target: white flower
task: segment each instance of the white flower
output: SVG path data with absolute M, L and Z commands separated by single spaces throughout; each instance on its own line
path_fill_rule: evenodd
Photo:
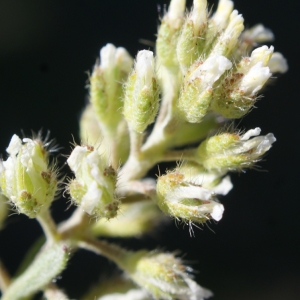
M 225 208 L 214 198 L 215 193 L 212 189 L 208 189 L 194 183 L 192 178 L 185 177 L 185 175 L 181 173 L 179 169 L 158 178 L 157 187 L 157 196 L 158 198 L 157 203 L 162 211 L 186 222 L 194 222 L 201 223 L 205 222 L 211 218 L 217 221 L 221 219 Z M 219 192 L 224 192 L 227 187 L 222 191 Z
M 250 63 L 249 66 L 251 67 L 255 65 L 256 63 L 261 62 L 263 63 L 263 66 L 268 66 L 268 63 L 273 54 L 274 50 L 274 47 L 272 46 L 271 45 L 269 49 L 267 46 L 262 46 L 252 51 L 250 59 Z
M 171 25 L 173 21 L 174 22 L 176 23 L 176 22 L 183 17 L 185 8 L 186 1 L 184 0 L 172 0 L 170 3 L 167 14 L 166 15 L 164 18 L 166 17 Z
M 241 135 L 233 133 L 223 133 L 209 138 L 201 143 L 197 151 L 199 162 L 204 168 L 210 172 L 218 172 L 221 174 L 229 170 L 240 170 L 244 168 L 253 166 L 261 157 L 264 154 L 269 150 L 276 139 L 272 133 L 270 133 L 265 136 L 259 136 L 260 132 L 260 128 L 256 128 L 246 132 L 245 134 Z
M 192 72 L 189 78 L 190 82 L 191 81 L 197 78 L 201 79 L 200 80 L 201 88 L 202 92 L 203 90 L 211 88 L 213 85 L 220 77 L 225 71 L 230 69 L 232 67 L 232 63 L 224 56 L 215 54 L 210 56 L 202 63 L 201 65 Z
M 193 281 L 187 271 L 187 267 L 183 265 L 181 260 L 170 253 L 163 253 L 156 251 L 151 252 L 145 251 L 140 251 L 133 253 L 128 253 L 127 261 L 131 263 L 124 267 L 128 272 L 132 280 L 141 287 L 148 291 L 152 295 L 154 299 L 164 299 L 195 300 L 203 300 L 209 298 L 213 295 L 208 289 L 203 288 Z
M 116 172 L 103 158 L 93 147 L 87 146 L 76 146 L 67 161 L 72 171 L 75 173 L 76 179 L 70 181 L 69 186 L 69 191 L 74 202 L 82 208 L 86 212 L 91 215 L 94 215 L 100 217 L 113 218 L 117 213 L 119 204 L 119 200 L 115 198 L 114 192 L 116 187 Z
M 8 154 L 10 155 L 6 161 L 0 161 L 0 181 L 2 193 L 13 202 L 19 212 L 26 214 L 31 218 L 35 217 L 43 209 L 47 209 L 54 199 L 57 189 L 57 178 L 55 170 L 49 165 L 48 154 L 41 140 L 35 139 L 24 138 L 22 143 L 21 139 L 17 135 L 13 135 L 10 143 L 7 149 Z
M 287 72 L 288 68 L 287 60 L 286 59 L 281 53 L 277 52 L 275 52 L 268 63 L 268 67 L 269 67 L 271 72 L 274 73 L 283 73 Z
M 238 10 L 235 10 L 230 14 L 228 26 L 226 28 L 220 36 L 217 41 L 213 48 L 212 53 L 217 54 L 224 55 L 226 56 L 231 55 L 232 51 L 236 48 L 238 41 L 238 39 L 240 35 L 244 28 L 243 22 L 244 22 L 242 15 L 238 14 Z
M 194 0 L 193 3 L 193 8 L 190 16 L 189 19 L 192 20 L 193 24 L 194 32 L 195 36 L 198 36 L 202 27 L 207 21 L 207 12 L 206 8 L 207 6 L 207 1 L 205 0 Z
M 227 27 L 229 20 L 230 14 L 232 13 L 233 7 L 233 2 L 229 0 L 220 0 L 216 11 L 212 17 L 210 21 L 211 22 L 215 25 L 217 30 L 220 31 L 221 31 Z
M 137 95 L 144 87 L 149 89 L 152 85 L 152 80 L 154 77 L 154 64 L 153 51 L 143 50 L 138 52 L 136 60 L 135 71 L 136 69 L 137 79 L 135 84 L 135 88 Z
M 259 43 L 270 42 L 274 40 L 274 36 L 273 32 L 269 29 L 265 27 L 261 24 L 258 24 L 249 29 L 244 31 L 241 36 L 241 39 L 247 43 L 254 44 Z
M 245 75 L 242 79 L 239 85 L 239 87 L 243 94 L 243 96 L 248 97 L 255 96 L 261 89 L 267 81 L 271 76 L 272 74 L 270 71 L 269 67 L 264 67 L 262 62 L 261 61 L 257 63 L 252 67 L 250 69 Z

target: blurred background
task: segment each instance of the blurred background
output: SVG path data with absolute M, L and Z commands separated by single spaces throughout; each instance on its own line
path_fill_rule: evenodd
M 152 249 L 159 247 L 169 251 L 180 249 L 186 261 L 199 271 L 195 274 L 199 283 L 213 291 L 215 300 L 275 300 L 279 299 L 292 300 L 300 299 L 300 234 L 299 163 L 300 141 L 299 126 L 300 98 L 297 89 L 300 85 L 299 69 L 299 3 L 291 0 L 263 0 L 259 1 L 235 0 L 235 8 L 244 15 L 246 28 L 261 23 L 273 31 L 276 38 L 272 45 L 288 59 L 289 72 L 277 78 L 264 91 L 264 98 L 256 103 L 257 108 L 236 124 L 246 130 L 260 126 L 264 135 L 272 131 L 278 140 L 260 165 L 260 170 L 250 170 L 245 173 L 232 174 L 234 189 L 221 200 L 225 207 L 223 219 L 217 224 L 211 224 L 200 229 L 195 228 L 195 237 L 190 237 L 188 227 L 178 226 L 172 221 L 148 236 L 127 240 L 115 240 L 120 244 L 133 249 L 147 248 Z M 118 0 L 102 1 L 98 0 L 74 1 L 0 0 L 0 153 L 6 158 L 5 150 L 13 133 L 31 135 L 31 131 L 50 130 L 52 136 L 62 148 L 62 154 L 69 154 L 73 138 L 79 144 L 78 120 L 87 100 L 87 84 L 88 74 L 99 55 L 100 48 L 109 42 L 127 48 L 133 57 L 139 50 L 152 48 L 139 43 L 140 38 L 154 42 L 159 20 L 157 5 L 169 4 L 167 0 Z M 24 216 L 10 215 L 6 228 L 0 232 L 0 256 L 10 273 L 14 274 L 25 253 L 41 233 L 38 223 Z M 71 299 L 78 299 L 88 287 L 88 282 L 96 282 L 104 271 L 115 267 L 112 263 L 85 251 L 81 251 L 72 258 L 69 266 L 57 283 L 65 288 Z M 68 209 L 67 199 L 62 198 L 53 204 L 53 215 L 57 222 L 61 221 L 71 214 L 72 208 Z M 66 159 L 60 156 L 59 161 L 62 166 Z M 210 1 L 210 6 L 216 6 L 217 1 Z

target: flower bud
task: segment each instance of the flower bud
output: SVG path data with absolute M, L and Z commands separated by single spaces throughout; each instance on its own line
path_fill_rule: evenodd
M 272 42 L 274 39 L 274 35 L 272 31 L 261 24 L 257 24 L 251 28 L 244 31 L 241 35 L 241 43 L 243 43 L 249 46 L 244 48 L 246 49 L 250 47 L 250 50 L 255 45 L 267 42 Z
M 225 57 L 220 55 L 210 55 L 204 62 L 198 61 L 192 66 L 187 74 L 178 102 L 178 108 L 183 119 L 192 123 L 199 123 L 208 111 L 213 94 L 213 85 L 220 77 L 224 72 L 232 67 L 232 63 Z
M 232 14 L 233 6 L 233 2 L 228 0 L 219 0 L 218 6 L 216 11 L 212 17 L 208 20 L 208 26 L 205 39 L 205 49 L 204 51 L 207 55 L 211 49 L 211 48 L 218 37 L 224 30 L 228 25 L 230 16 L 231 12 Z
M 169 7 L 168 12 L 164 16 L 158 31 L 158 35 L 156 43 L 156 51 L 159 62 L 168 67 L 178 67 L 178 62 L 177 57 L 176 48 L 181 28 L 184 20 L 185 0 L 172 0 Z
M 273 53 L 274 48 L 272 47 L 263 46 L 256 49 L 252 52 L 251 57 L 244 57 L 237 66 L 234 72 L 228 74 L 216 90 L 212 102 L 211 108 L 222 115 L 227 118 L 240 118 L 246 114 L 253 106 L 257 98 L 257 94 L 262 88 L 271 76 L 270 68 L 267 65 Z
M 276 140 L 276 139 L 272 133 L 270 133 L 265 136 L 259 136 L 261 131 L 259 127 L 246 132 L 245 134 L 241 135 L 230 133 L 224 133 L 208 138 L 199 146 L 197 154 L 202 165 L 209 171 L 215 170 L 220 172 L 230 170 L 239 170 L 253 166 L 271 147 Z M 254 136 L 251 140 L 250 138 Z
M 222 34 L 218 37 L 216 42 L 213 47 L 212 52 L 213 54 L 217 54 L 222 55 L 228 57 L 230 56 L 237 46 L 239 37 L 244 28 L 243 22 L 245 22 L 241 14 L 240 16 L 236 10 L 234 10 L 230 15 L 229 21 L 228 25 Z
M 33 140 L 28 138 L 23 138 L 23 145 L 21 139 L 16 135 L 13 136 L 7 150 L 9 157 L 6 161 L 0 161 L 0 181 L 2 193 L 13 202 L 18 212 L 26 214 L 28 217 L 33 218 L 37 216 L 42 210 L 46 210 L 54 199 L 57 189 L 57 176 L 53 167 L 49 166 L 48 152 L 47 152 L 45 144 L 38 138 Z
M 184 72 L 188 69 L 195 60 L 198 59 L 203 49 L 205 42 L 205 34 L 207 26 L 207 0 L 194 0 L 193 4 L 193 8 L 190 14 L 187 18 L 184 24 L 178 41 L 177 48 L 177 55 L 181 68 Z
M 179 172 L 185 175 L 185 179 L 190 182 L 192 182 L 196 185 L 200 185 L 204 188 L 208 189 L 212 191 L 216 194 L 223 195 L 227 195 L 230 190 L 232 189 L 233 185 L 230 180 L 230 176 L 223 177 L 227 172 L 220 172 L 212 171 L 208 172 L 204 167 L 198 164 L 189 162 L 182 164 L 179 168 Z
M 189 222 L 203 223 L 210 219 L 218 221 L 222 218 L 224 208 L 222 204 L 218 203 L 214 197 L 214 192 L 199 185 L 195 184 L 187 178 L 185 176 L 180 170 L 176 170 L 165 175 L 159 177 L 157 183 L 157 204 L 163 212 L 172 216 L 185 222 Z
M 287 72 L 288 68 L 287 60 L 284 57 L 281 53 L 277 52 L 274 52 L 272 56 L 269 62 L 268 61 L 268 66 L 272 74 L 273 73 L 283 73 Z
M 127 78 L 132 66 L 133 60 L 124 48 L 116 48 L 113 44 L 108 44 L 100 50 L 100 64 L 96 64 L 90 79 L 90 101 L 92 104 L 100 122 L 106 125 L 106 127 L 113 127 L 117 126 L 122 117 L 122 96 L 123 92 L 122 88 L 122 84 Z
M 191 277 L 188 273 L 189 268 L 184 265 L 181 260 L 170 253 L 164 253 L 155 251 L 151 252 L 141 250 L 135 253 L 129 252 L 127 255 L 127 265 L 125 269 L 133 281 L 151 294 L 154 299 L 194 299 L 201 300 L 206 299 L 212 296 L 212 292 L 199 286 Z
M 76 146 L 67 161 L 67 162 L 71 169 L 75 174 L 76 178 L 70 181 L 68 189 L 73 201 L 83 209 L 87 213 L 93 216 L 100 217 L 105 217 L 108 219 L 116 217 L 119 205 L 119 200 L 115 197 L 114 193 L 116 186 L 117 176 L 116 172 L 91 146 Z
M 134 72 L 130 76 L 127 83 L 126 82 L 124 101 L 124 115 L 130 128 L 138 132 L 143 132 L 149 124 L 153 122 L 157 113 L 159 105 L 159 93 L 154 71 L 154 63 L 153 52 L 146 50 L 141 50 L 137 56 Z

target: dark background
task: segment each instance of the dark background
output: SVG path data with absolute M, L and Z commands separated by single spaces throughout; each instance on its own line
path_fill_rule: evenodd
M 181 249 L 186 259 L 200 273 L 196 274 L 198 282 L 214 291 L 216 300 L 230 300 L 300 299 L 300 249 L 299 156 L 299 110 L 300 95 L 299 68 L 299 5 L 297 1 L 265 0 L 258 1 L 236 0 L 235 7 L 244 16 L 247 27 L 261 22 L 275 33 L 276 40 L 272 43 L 288 60 L 290 70 L 264 91 L 264 98 L 256 104 L 258 108 L 240 122 L 239 127 L 247 130 L 258 126 L 262 128 L 262 135 L 272 131 L 278 140 L 260 165 L 265 172 L 251 170 L 244 173 L 231 175 L 235 187 L 222 201 L 225 206 L 224 218 L 217 224 L 211 224 L 195 231 L 195 238 L 190 238 L 187 227 L 177 226 L 172 222 L 165 228 L 159 228 L 158 233 L 139 239 L 118 242 L 128 247 L 137 249 L 145 247 L 152 249 L 158 246 L 170 251 Z M 126 47 L 132 56 L 145 47 L 137 41 L 142 38 L 154 41 L 158 22 L 157 4 L 165 4 L 166 0 L 78 1 L 0 0 L 0 152 L 5 157 L 5 150 L 13 133 L 21 134 L 21 129 L 28 135 L 41 129 L 51 130 L 51 134 L 63 148 L 62 153 L 69 154 L 73 134 L 78 143 L 78 119 L 87 97 L 87 71 L 91 70 L 101 47 L 108 42 Z M 13 275 L 29 245 L 42 233 L 37 222 L 24 216 L 12 215 L 8 220 L 6 228 L 0 232 L 0 257 Z M 77 299 L 87 289 L 87 280 L 95 282 L 103 269 L 114 267 L 103 259 L 82 251 L 73 258 L 58 284 L 65 287 L 70 297 Z M 54 205 L 54 215 L 57 222 L 67 217 L 72 211 L 66 211 L 66 199 L 60 199 Z

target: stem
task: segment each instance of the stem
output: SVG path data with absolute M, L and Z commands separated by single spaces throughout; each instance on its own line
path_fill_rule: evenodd
M 100 255 L 102 255 L 116 263 L 121 269 L 124 269 L 124 260 L 125 256 L 128 252 L 126 251 L 120 247 L 114 244 L 111 244 L 105 241 L 99 240 L 92 238 L 85 238 L 77 243 L 79 247 L 84 249 L 89 250 Z
M 10 284 L 11 280 L 10 276 L 0 259 L 0 290 L 2 291 L 2 295 L 3 294 Z
M 197 149 L 195 148 L 191 148 L 193 149 L 177 150 L 169 150 L 164 153 L 162 159 L 165 161 L 187 161 L 195 161 L 195 153 Z
M 90 218 L 88 214 L 83 211 L 80 207 L 78 207 L 70 218 L 59 226 L 59 230 L 58 230 L 60 234 L 63 239 L 69 239 L 67 238 L 77 239 L 81 237 L 85 232 L 90 223 Z
M 54 242 L 58 240 L 60 238 L 59 237 L 56 225 L 54 221 L 51 216 L 49 209 L 47 209 L 38 214 L 36 218 L 40 224 L 43 230 L 47 240 L 47 242 Z
M 143 139 L 143 133 L 140 133 L 135 131 L 131 129 L 129 130 L 130 138 L 130 156 L 136 157 L 138 156 L 140 152 Z

